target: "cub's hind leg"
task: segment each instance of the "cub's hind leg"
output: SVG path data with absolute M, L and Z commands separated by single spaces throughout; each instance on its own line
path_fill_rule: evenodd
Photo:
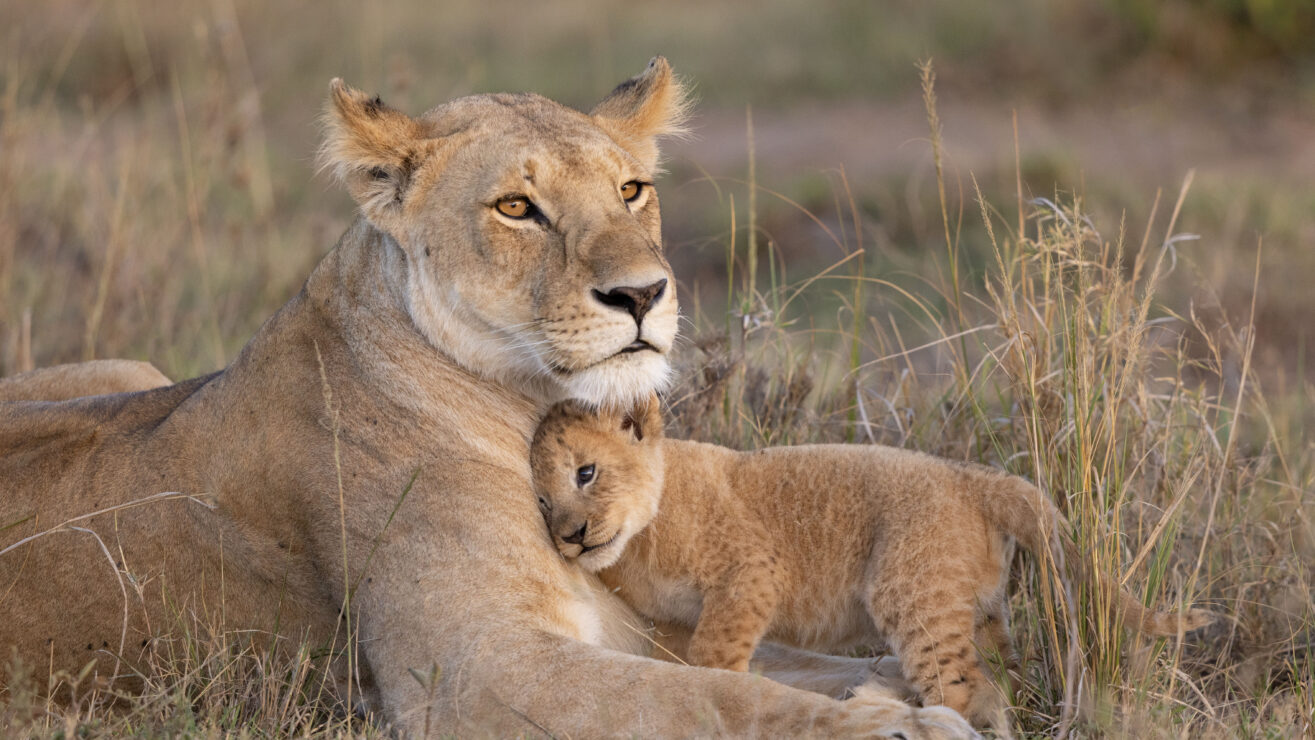
M 981 580 L 970 558 L 949 548 L 967 544 L 950 537 L 937 544 L 925 536 L 900 542 L 886 542 L 877 554 L 866 606 L 879 631 L 885 635 L 901 663 L 905 676 L 920 692 L 926 705 L 942 704 L 961 713 L 976 726 L 1004 727 L 1001 696 L 985 672 L 974 641 L 977 637 L 977 592 Z
M 996 533 L 990 543 L 992 547 L 988 559 L 983 561 L 983 574 L 985 578 L 978 592 L 974 641 L 982 655 L 991 660 L 997 660 L 1006 670 L 1017 671 L 1021 665 L 1009 632 L 1008 595 L 1008 581 L 1015 548 L 1013 539 Z M 996 571 L 993 578 L 990 572 L 992 566 Z M 993 581 L 995 586 L 987 587 Z
M 1001 665 L 1008 670 L 1018 670 L 1021 664 L 1009 633 L 1009 621 L 1004 597 L 993 603 L 983 604 L 977 615 L 974 633 L 974 641 L 980 651 L 993 660 L 998 658 Z
M 978 713 L 983 721 L 994 729 L 997 736 L 1003 738 L 1012 737 L 1009 720 L 1006 711 L 1007 705 L 1006 698 L 1011 696 L 1011 674 L 1017 674 L 1020 669 L 1020 661 L 1009 633 L 1009 623 L 1007 607 L 1007 596 L 1002 583 L 1000 590 L 980 602 L 977 611 L 974 642 L 987 667 L 988 677 L 992 675 L 999 680 L 999 685 L 993 683 L 988 685 L 989 695 L 984 692 L 982 708 Z

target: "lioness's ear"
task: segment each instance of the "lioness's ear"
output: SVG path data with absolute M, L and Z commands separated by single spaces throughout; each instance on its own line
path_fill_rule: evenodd
M 625 149 L 651 170 L 656 169 L 659 159 L 657 139 L 664 136 L 678 136 L 687 133 L 685 126 L 691 107 L 687 90 L 674 75 L 666 59 L 660 56 L 653 58 L 642 73 L 620 84 L 594 108 L 591 114 L 596 124 L 605 130 Z
M 331 95 L 325 117 L 326 135 L 319 157 L 322 168 L 330 168 L 344 184 L 367 218 L 381 227 L 391 214 L 399 210 L 424 144 L 420 124 L 405 114 L 385 105 L 378 96 L 370 96 L 345 84 L 341 79 L 336 78 L 330 82 Z
M 656 394 L 650 394 L 649 399 L 639 402 L 622 418 L 621 429 L 631 431 L 636 441 L 650 440 L 655 441 L 662 437 L 664 430 L 664 419 L 661 411 L 660 402 Z

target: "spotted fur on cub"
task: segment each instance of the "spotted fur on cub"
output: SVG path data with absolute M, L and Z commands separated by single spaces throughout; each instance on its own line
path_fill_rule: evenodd
M 1083 572 L 1082 557 L 1063 535 L 1068 523 L 1042 491 L 1024 480 L 990 468 L 879 445 L 812 445 L 739 452 L 715 445 L 662 438 L 662 418 L 655 398 L 630 412 L 595 411 L 574 401 L 555 405 L 541 423 L 530 451 L 536 491 L 558 551 L 593 571 L 643 613 L 659 621 L 694 627 L 686 652 L 694 664 L 743 671 L 762 637 L 820 650 L 834 650 L 883 641 L 898 655 L 905 675 L 928 704 L 945 704 L 980 726 L 991 725 L 1007 733 L 999 693 L 987 677 L 978 651 L 1012 657 L 1006 608 L 1006 581 L 1016 539 L 1030 552 L 1059 558 Z M 1127 625 L 1152 635 L 1173 635 L 1207 625 L 1213 616 L 1196 608 L 1176 615 L 1149 610 L 1107 578 L 1087 573 L 1107 591 Z

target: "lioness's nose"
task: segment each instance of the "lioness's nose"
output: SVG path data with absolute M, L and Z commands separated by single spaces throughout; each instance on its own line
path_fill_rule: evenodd
M 580 527 L 572 535 L 562 537 L 564 542 L 572 544 L 578 544 L 583 545 L 583 541 L 586 533 L 587 526 L 587 522 L 580 525 Z
M 605 305 L 627 311 L 634 319 L 637 325 L 641 323 L 644 317 L 655 304 L 660 300 L 664 293 L 668 281 L 664 278 L 649 285 L 641 287 L 618 287 L 604 293 L 596 289 L 592 291 L 594 298 Z

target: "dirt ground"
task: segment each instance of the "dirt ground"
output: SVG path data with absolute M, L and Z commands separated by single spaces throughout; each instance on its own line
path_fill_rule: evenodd
M 1021 101 L 1016 106 L 1000 101 L 943 98 L 938 101 L 950 167 L 966 178 L 970 174 L 1014 169 L 1013 113 L 1017 111 L 1020 152 L 1023 159 L 1061 155 L 1089 176 L 1108 181 L 1124 181 L 1144 187 L 1175 188 L 1188 169 L 1195 169 L 1198 182 L 1256 176 L 1308 187 L 1315 170 L 1315 109 L 1290 106 L 1261 112 L 1220 110 L 1220 102 L 1206 99 L 1185 102 L 1187 110 L 1158 101 L 1109 103 L 1102 101 L 1056 109 Z M 821 103 L 755 113 L 754 126 L 760 176 L 767 181 L 785 179 L 807 171 L 843 167 L 852 184 L 930 167 L 926 110 L 916 94 L 902 101 Z M 745 161 L 745 112 L 720 109 L 701 112 L 694 124 L 696 137 L 671 147 L 673 158 L 686 158 L 713 172 L 733 171 Z

